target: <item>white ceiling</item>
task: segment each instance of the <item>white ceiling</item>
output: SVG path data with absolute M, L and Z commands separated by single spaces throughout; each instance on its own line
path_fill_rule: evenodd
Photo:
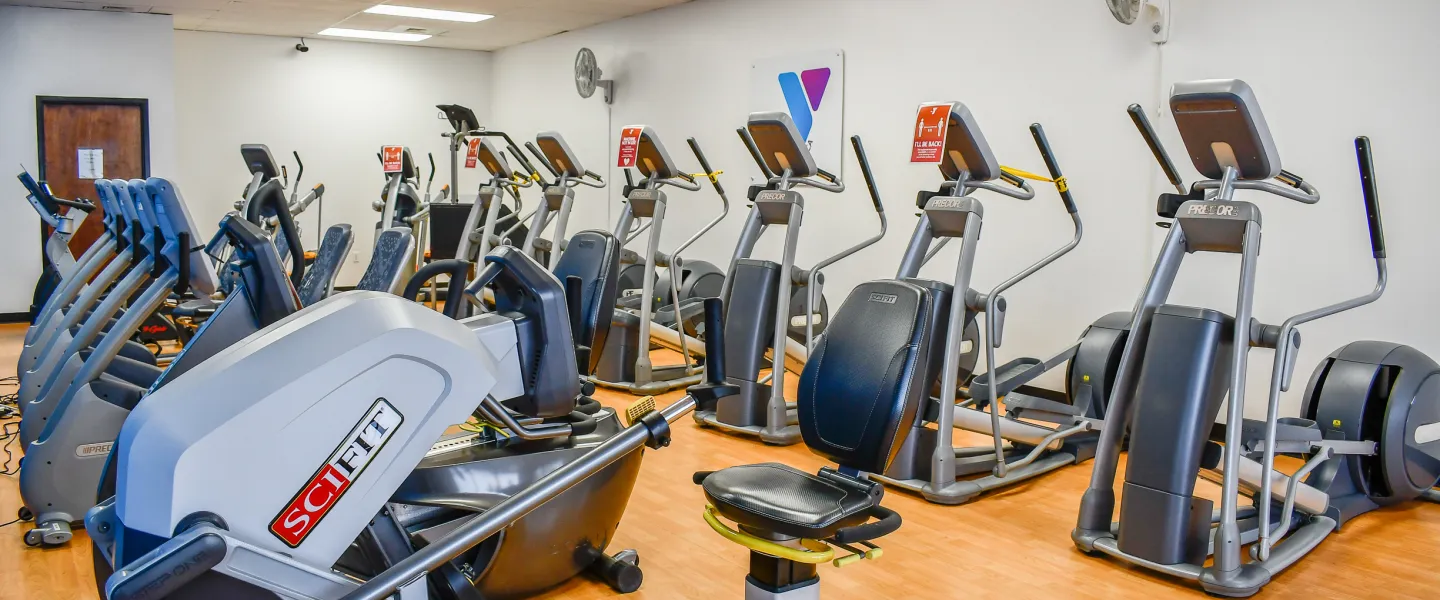
M 430 30 L 436 36 L 412 45 L 475 50 L 493 50 L 689 1 L 685 0 L 0 0 L 0 4 L 86 10 L 112 10 L 174 14 L 174 29 L 300 37 L 314 37 L 320 30 L 331 27 L 391 31 L 413 27 Z M 367 14 L 361 11 L 379 3 L 492 14 L 496 17 L 476 24 Z

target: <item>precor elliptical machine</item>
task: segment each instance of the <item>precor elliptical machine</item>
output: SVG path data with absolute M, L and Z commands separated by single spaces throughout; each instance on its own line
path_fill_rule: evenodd
M 955 102 L 922 105 L 919 111 L 939 114 L 947 129 L 939 167 L 946 180 L 937 191 L 918 195 L 923 211 L 897 274 L 898 280 L 938 285 L 918 278 L 921 266 L 948 240 L 960 238 L 961 244 L 952 292 L 936 293 L 950 312 L 945 338 L 931 341 L 946 357 L 939 375 L 938 393 L 908 426 L 911 430 L 887 471 L 872 478 L 942 504 L 961 504 L 982 493 L 1090 459 L 1104 412 L 1104 395 L 1114 356 L 1124 342 L 1129 313 L 1110 314 L 1088 327 L 1077 342 L 1049 359 L 1020 358 L 999 366 L 993 379 L 989 373 L 970 379 L 979 356 L 976 319 L 983 313 L 985 364 L 996 364 L 995 349 L 1000 346 L 1006 314 L 1004 292 L 1077 247 L 1083 233 L 1079 212 L 1039 123 L 1029 128 L 1051 177 L 1023 176 L 1054 182 L 1074 225 L 1074 235 L 1065 245 L 985 293 L 969 288 L 983 221 L 983 206 L 971 191 L 987 190 L 1024 201 L 1034 197 L 1034 190 L 1015 170 L 1000 166 L 967 106 Z M 1043 373 L 1063 365 L 1067 367 L 1065 391 L 1053 391 L 1027 385 Z M 953 447 L 954 427 L 991 436 L 993 446 Z M 968 384 L 966 398 L 957 404 L 957 388 Z M 990 398 L 1003 398 L 1003 407 L 994 402 Z
M 681 258 L 683 251 L 725 218 L 729 204 L 724 191 L 695 139 L 686 139 L 704 172 L 695 176 L 681 171 L 653 129 L 646 126 L 633 126 L 625 129 L 634 133 L 634 166 L 643 177 L 639 182 L 628 184 L 625 203 L 613 234 L 616 238 L 649 228 L 642 253 L 622 251 L 619 284 L 622 294 L 631 291 L 624 286 L 640 284 L 639 292 L 622 298 L 617 309 L 593 380 L 601 386 L 619 389 L 638 395 L 659 394 L 699 383 L 704 369 L 692 362 L 691 335 L 701 333 L 693 327 L 666 328 L 680 322 L 697 322 L 704 297 L 688 298 L 685 293 L 704 293 L 693 279 L 683 291 L 682 277 L 658 276 L 658 269 L 663 266 L 670 272 L 684 273 L 689 263 Z M 722 212 L 667 254 L 659 249 L 669 198 L 659 188 L 666 185 L 693 192 L 702 189 L 698 177 L 708 178 L 723 201 Z M 662 335 L 677 342 L 683 363 L 670 365 L 654 365 L 650 358 L 651 343 Z M 712 265 L 697 260 L 689 273 L 698 279 L 719 271 Z M 666 316 L 663 324 L 655 322 L 662 310 Z M 662 291 L 656 287 L 665 283 L 670 289 Z M 638 225 L 640 219 L 649 219 L 645 225 Z M 677 298 L 682 299 L 678 306 L 672 300 Z
M 804 206 L 803 197 L 792 189 L 803 185 L 834 193 L 844 192 L 845 186 L 837 177 L 818 168 L 805 141 L 786 112 L 752 113 L 740 134 L 767 179 L 763 188 L 754 190 L 753 203 L 741 233 L 721 295 L 726 311 L 727 379 L 739 392 L 693 414 L 697 424 L 757 438 L 768 444 L 789 445 L 802 441 L 794 404 L 785 400 L 784 381 L 787 368 L 799 373 L 815 335 L 824 329 L 829 309 L 822 309 L 823 268 L 880 240 L 887 226 L 884 210 L 875 189 L 859 136 L 850 138 L 881 224 L 879 233 L 804 270 L 794 264 Z M 750 258 L 763 232 L 772 226 L 784 226 L 785 234 L 781 263 Z M 796 297 L 802 297 L 800 317 L 792 309 Z M 792 294 L 792 288 L 804 286 L 804 294 Z M 768 351 L 772 360 L 764 361 Z
M 1212 594 L 1241 597 L 1255 594 L 1276 575 L 1299 560 L 1350 519 L 1375 508 L 1420 498 L 1434 499 L 1440 471 L 1440 366 L 1411 347 L 1383 342 L 1354 342 L 1329 355 L 1310 377 L 1299 418 L 1278 417 L 1280 392 L 1288 388 L 1300 340 L 1297 325 L 1377 301 L 1386 286 L 1385 245 L 1368 139 L 1356 138 L 1356 149 L 1378 283 L 1371 293 L 1291 317 L 1278 326 L 1252 318 L 1253 289 L 1261 235 L 1259 206 L 1234 199 L 1236 190 L 1257 190 L 1310 205 L 1320 200 L 1315 187 L 1281 168 L 1277 151 L 1250 87 L 1240 80 L 1210 80 L 1175 84 L 1169 104 L 1192 163 L 1205 179 L 1192 184 L 1189 194 L 1163 194 L 1157 212 L 1174 221 L 1134 312 L 1130 337 L 1120 358 L 1108 415 L 1072 538 L 1081 552 L 1105 554 L 1176 577 L 1193 580 Z M 1235 317 L 1211 309 L 1165 304 L 1184 255 L 1195 251 L 1240 254 L 1241 264 Z M 1265 420 L 1244 419 L 1245 378 L 1249 347 L 1275 348 Z M 1116 468 L 1125 416 L 1130 415 L 1128 460 L 1117 523 L 1112 522 Z M 1196 475 L 1221 482 L 1221 508 L 1216 514 L 1211 501 L 1194 495 Z M 1276 452 L 1305 461 L 1292 475 L 1273 468 Z M 1169 163 L 1152 134 L 1146 136 L 1163 165 Z M 1218 425 L 1219 407 L 1229 397 L 1226 425 Z M 1167 174 L 1179 189 L 1179 177 L 1167 166 Z M 1241 548 L 1252 543 L 1246 563 Z M 1240 507 L 1242 495 L 1252 502 Z

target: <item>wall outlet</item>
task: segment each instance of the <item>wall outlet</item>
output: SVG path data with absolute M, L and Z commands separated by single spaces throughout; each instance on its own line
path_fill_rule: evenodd
M 350 258 L 350 262 L 353 264 L 358 264 L 360 261 L 360 253 L 357 251 L 352 251 Z

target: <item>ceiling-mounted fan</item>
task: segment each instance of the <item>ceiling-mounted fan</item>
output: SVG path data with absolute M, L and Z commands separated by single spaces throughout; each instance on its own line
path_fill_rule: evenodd
M 1112 15 L 1123 24 L 1130 25 L 1143 18 L 1143 22 L 1152 34 L 1152 41 L 1158 44 L 1162 44 L 1168 41 L 1171 10 L 1170 9 L 1171 0 L 1105 0 Z
M 603 71 L 598 67 L 594 53 L 588 48 L 581 48 L 576 56 L 574 66 L 574 78 L 577 91 L 582 98 L 590 98 L 598 87 L 604 90 L 603 100 L 608 104 L 613 103 L 614 81 L 602 79 Z

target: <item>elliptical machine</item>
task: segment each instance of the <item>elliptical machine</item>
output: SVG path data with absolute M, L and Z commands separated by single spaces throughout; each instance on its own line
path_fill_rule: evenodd
M 946 129 L 939 167 L 946 180 L 936 192 L 921 191 L 917 199 L 923 211 L 897 273 L 898 280 L 937 286 L 942 284 L 918 279 L 921 267 L 947 240 L 962 240 L 953 285 L 936 294 L 950 314 L 945 337 L 927 342 L 944 347 L 945 358 L 938 382 L 938 393 L 908 426 L 911 430 L 886 472 L 871 477 L 888 485 L 922 495 L 928 501 L 951 505 L 964 503 L 983 493 L 1090 459 L 1097 433 L 1103 422 L 1106 393 L 1114 359 L 1125 339 L 1129 313 L 1109 314 L 1087 328 L 1078 341 L 1049 359 L 1018 358 L 971 380 L 980 350 L 976 320 L 984 313 L 984 350 L 988 365 L 996 365 L 995 350 L 1001 343 L 1006 313 L 1004 292 L 1075 248 L 1084 234 L 1078 210 L 1040 124 L 1032 124 L 1029 129 L 1051 176 L 1047 178 L 1000 166 L 968 107 L 959 102 L 922 104 L 919 119 L 931 118 Z M 1035 190 L 1018 174 L 1054 183 L 1074 225 L 1074 235 L 1068 243 L 985 293 L 969 288 L 983 220 L 983 205 L 971 192 L 983 189 L 1021 200 L 1033 199 Z M 1065 391 L 1044 390 L 1027 384 L 1044 373 L 1062 365 L 1067 367 Z M 991 436 L 993 446 L 955 447 L 952 440 L 955 427 Z M 966 386 L 965 398 L 957 404 L 957 387 Z M 1003 398 L 1003 406 L 991 398 Z
M 621 255 L 619 286 L 623 295 L 610 323 L 613 335 L 607 337 L 593 381 L 604 387 L 619 389 L 638 395 L 658 394 L 699 383 L 704 371 L 692 362 L 691 335 L 704 333 L 695 326 L 704 297 L 688 297 L 684 294 L 705 293 L 713 281 L 699 282 L 719 270 L 704 261 L 683 261 L 680 254 L 727 216 L 729 203 L 722 186 L 694 138 L 686 139 L 704 172 L 696 176 L 680 171 L 653 129 L 642 125 L 625 128 L 627 139 L 633 140 L 634 152 L 628 165 L 622 150 L 622 168 L 626 168 L 626 201 L 613 235 L 619 238 L 648 228 L 643 254 L 625 250 Z M 658 250 L 669 200 L 660 187 L 668 185 L 692 192 L 702 189 L 697 177 L 707 177 L 723 202 L 722 212 L 668 254 Z M 663 337 L 675 340 L 684 363 L 673 365 L 652 365 L 649 351 L 664 327 Z M 685 282 L 668 274 L 689 272 L 694 279 Z M 628 170 L 634 166 L 643 178 L 635 184 Z M 668 271 L 664 277 L 656 274 L 662 264 Z M 670 289 L 659 291 L 658 284 L 668 285 Z M 639 284 L 639 291 L 625 286 Z M 692 324 L 688 327 L 677 326 L 677 322 Z M 649 219 L 645 225 L 639 225 L 639 219 Z
M 767 179 L 762 189 L 753 189 L 752 205 L 736 247 L 720 298 L 724 299 L 727 346 L 728 383 L 738 386 L 738 392 L 713 406 L 697 409 L 693 417 L 699 425 L 753 437 L 774 445 L 792 445 L 801 440 L 794 403 L 785 400 L 784 381 L 787 368 L 799 373 L 815 335 L 824 329 L 828 316 L 821 292 L 824 268 L 880 240 L 887 227 L 884 210 L 876 192 L 859 137 L 850 138 L 881 224 L 879 233 L 804 270 L 794 264 L 804 206 L 803 197 L 793 188 L 807 186 L 833 193 L 843 192 L 846 186 L 835 176 L 819 168 L 787 112 L 762 112 L 750 114 L 746 127 L 738 132 Z M 771 225 L 786 228 L 781 263 L 750 258 L 761 236 Z M 792 310 L 798 300 L 804 312 Z M 791 291 L 803 286 L 803 293 Z
M 1385 244 L 1368 138 L 1356 138 L 1356 149 L 1378 283 L 1371 293 L 1291 317 L 1279 325 L 1264 324 L 1251 316 L 1260 234 L 1260 207 L 1234 198 L 1235 190 L 1250 189 L 1311 205 L 1321 199 L 1314 186 L 1284 169 L 1251 88 L 1240 80 L 1209 80 L 1175 84 L 1169 104 L 1193 165 L 1206 179 L 1193 183 L 1188 194 L 1162 194 L 1157 213 L 1175 219 L 1134 311 L 1130 337 L 1121 355 L 1107 419 L 1072 539 L 1081 552 L 1106 554 L 1166 574 L 1198 582 L 1210 594 L 1239 597 L 1254 595 L 1278 573 L 1296 563 L 1347 521 L 1376 507 L 1421 498 L 1435 500 L 1440 464 L 1440 366 L 1413 348 L 1386 342 L 1354 342 L 1328 356 L 1309 379 L 1300 419 L 1278 417 L 1280 392 L 1288 388 L 1300 339 L 1298 325 L 1376 301 L 1386 287 Z M 1234 317 L 1209 309 L 1164 304 L 1183 258 L 1192 251 L 1240 254 L 1239 294 Z M 1265 421 L 1244 419 L 1245 378 L 1249 347 L 1275 348 Z M 1125 416 L 1130 415 L 1129 451 L 1118 522 L 1112 524 L 1116 467 Z M 1196 475 L 1221 482 L 1221 509 L 1212 513 L 1212 501 L 1194 496 Z M 1173 184 L 1184 189 L 1153 133 L 1141 128 Z M 1291 475 L 1274 469 L 1276 452 L 1298 457 L 1305 463 Z M 1229 397 L 1226 425 L 1217 424 L 1220 404 Z M 1242 560 L 1242 546 L 1249 544 L 1250 562 Z M 1251 506 L 1239 506 L 1241 495 L 1251 499 Z

